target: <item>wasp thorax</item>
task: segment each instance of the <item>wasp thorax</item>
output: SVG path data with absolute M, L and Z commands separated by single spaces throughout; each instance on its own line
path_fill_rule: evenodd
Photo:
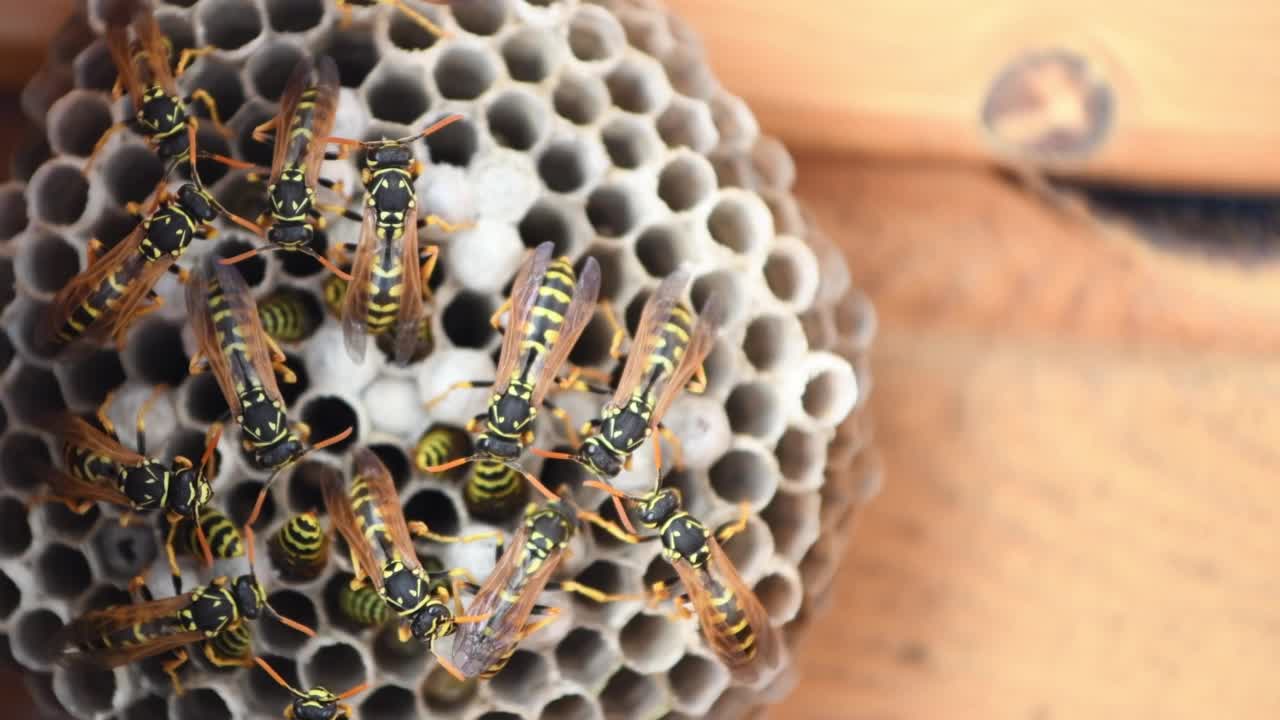
M 410 624 L 410 628 L 414 637 L 429 644 L 433 641 L 454 634 L 456 627 L 452 613 L 446 604 L 432 601 L 412 617 Z
M 139 508 L 152 508 L 159 507 L 168 489 L 172 476 L 169 468 L 163 464 L 151 460 L 147 460 L 139 464 L 120 467 L 118 479 L 120 490 Z
M 653 493 L 638 504 L 638 516 L 641 523 L 648 527 L 655 527 L 660 525 L 681 509 L 682 503 L 680 492 L 674 488 L 662 488 Z
M 212 486 L 203 473 L 191 468 L 183 468 L 173 472 L 166 504 L 169 510 L 185 517 L 195 517 L 201 508 L 205 507 L 211 500 L 213 496 Z
M 185 183 L 179 189 L 177 194 L 179 205 L 196 220 L 208 224 L 217 218 L 217 211 L 210 195 L 192 183 Z
M 309 246 L 313 236 L 313 230 L 311 226 L 305 223 L 277 223 L 270 228 L 267 233 L 267 240 L 278 247 L 297 250 Z

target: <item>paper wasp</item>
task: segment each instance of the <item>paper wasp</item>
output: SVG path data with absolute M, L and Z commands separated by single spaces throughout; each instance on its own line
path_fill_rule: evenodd
M 288 720 L 352 720 L 353 716 L 352 708 L 342 701 L 351 698 L 367 689 L 368 683 L 361 684 L 338 695 L 321 686 L 314 687 L 304 692 L 291 685 L 261 657 L 255 657 L 254 661 L 270 677 L 296 698 L 283 710 L 283 716 Z
M 290 77 L 281 98 L 281 110 L 277 116 L 253 130 L 254 139 L 264 143 L 268 131 L 273 127 L 277 130 L 267 189 L 270 206 L 269 225 L 265 231 L 256 224 L 247 221 L 239 223 L 257 235 L 267 237 L 270 249 L 309 254 L 335 274 L 346 275 L 311 247 L 315 229 L 312 223 L 322 223 L 321 206 L 316 199 L 316 187 L 321 184 L 332 187 L 333 183 L 319 177 L 321 163 L 326 159 L 326 140 L 335 123 L 340 83 L 337 66 L 331 58 L 322 56 L 313 63 L 308 57 L 299 60 Z M 211 158 L 233 167 L 265 170 L 255 165 L 219 155 L 209 154 Z M 234 264 L 265 251 L 259 247 L 220 261 L 224 264 Z
M 311 295 L 300 290 L 285 287 L 277 290 L 258 302 L 259 317 L 265 332 L 278 342 L 301 342 L 307 339 L 316 331 L 323 319 L 322 312 Z M 331 277 L 341 282 L 336 276 Z
M 179 162 L 192 160 L 195 119 L 187 112 L 186 106 L 198 99 L 205 105 L 215 126 L 222 135 L 230 136 L 231 132 L 219 119 L 215 101 L 207 91 L 198 89 L 184 99 L 179 93 L 174 74 L 169 65 L 169 45 L 147 3 L 134 0 L 117 0 L 106 5 L 106 44 L 119 75 L 112 95 L 118 98 L 122 92 L 128 92 L 135 115 L 130 122 L 113 126 L 96 143 L 84 170 L 87 175 L 94 160 L 112 134 L 126 125 L 131 125 L 142 134 L 162 160 Z M 187 49 L 180 54 L 176 72 L 181 76 L 192 59 L 209 51 Z M 134 29 L 135 45 L 131 46 L 128 33 L 130 24 Z
M 368 584 L 362 584 L 353 588 L 350 582 L 342 583 L 337 599 L 338 609 L 347 620 L 356 625 L 373 628 L 383 626 L 396 616 L 374 587 Z M 438 595 L 442 590 L 449 594 L 452 590 L 449 575 L 441 561 L 433 555 L 419 555 L 419 561 L 428 575 L 432 579 L 427 590 L 429 595 Z
M 176 591 L 180 586 L 180 570 L 177 563 L 175 544 L 180 519 L 193 519 L 201 554 L 207 564 L 212 564 L 212 553 L 202 528 L 201 515 L 213 497 L 210 478 L 216 474 L 213 464 L 222 426 L 215 424 L 209 430 L 204 451 L 198 466 L 185 456 L 177 456 L 170 465 L 146 455 L 145 415 L 164 387 L 159 387 L 140 408 L 136 423 L 137 451 L 128 450 L 121 443 L 107 412 L 115 395 L 109 393 L 97 412 L 98 427 L 75 415 L 54 416 L 41 423 L 42 429 L 62 440 L 65 471 L 50 467 L 42 467 L 42 475 L 49 485 L 49 494 L 33 498 L 30 502 L 61 502 L 77 514 L 87 513 L 98 500 L 137 512 L 162 509 L 166 512 L 170 526 L 166 542 L 166 553 Z M 121 523 L 127 523 L 131 517 L 125 515 Z
M 221 212 L 231 216 L 202 186 L 197 175 L 193 171 L 193 182 L 182 185 L 175 195 L 168 195 L 161 186 L 143 212 L 143 219 L 128 236 L 99 258 L 102 246 L 96 239 L 90 241 L 88 266 L 58 292 L 42 323 L 38 341 L 41 347 L 57 349 L 74 342 L 95 340 L 108 335 L 123 349 L 126 331 L 136 320 L 161 306 L 162 300 L 153 289 L 166 270 L 184 275 L 175 265 L 194 238 L 208 239 L 217 233 L 210 225 Z M 188 127 L 190 141 L 195 143 L 194 128 Z
M 321 527 L 315 512 L 309 511 L 291 516 L 271 539 L 268 545 L 269 555 L 276 569 L 287 579 L 297 581 L 313 580 L 322 573 L 328 560 L 329 538 Z
M 179 544 L 177 548 L 195 557 L 203 557 L 204 543 L 209 547 L 213 560 L 227 560 L 245 556 L 244 542 L 239 529 L 229 517 L 211 505 L 204 508 L 198 520 L 188 517 L 181 517 L 174 532 Z
M 349 488 L 335 473 L 322 477 L 323 496 L 332 525 L 343 537 L 350 548 L 355 575 L 350 587 L 359 587 L 367 580 L 400 621 L 399 636 L 402 642 L 414 637 L 432 647 L 435 641 L 454 633 L 458 626 L 477 622 L 485 618 L 462 615 L 458 591 L 459 576 L 465 575 L 465 571 L 449 571 L 438 574 L 451 577 L 452 592 L 437 585 L 434 592 L 432 577 L 418 559 L 410 534 L 438 542 L 470 542 L 491 537 L 502 539 L 501 531 L 493 531 L 462 537 L 438 535 L 421 522 L 406 523 L 389 470 L 369 448 L 360 448 L 354 454 L 354 477 Z
M 251 516 L 251 522 L 256 519 L 271 483 L 280 470 L 295 462 L 308 452 L 339 442 L 352 433 L 353 427 L 308 448 L 306 442 L 311 430 L 303 423 L 289 424 L 284 404 L 274 375 L 278 370 L 287 383 L 294 380 L 293 372 L 284 366 L 284 354 L 263 330 L 254 301 L 238 269 L 218 263 L 209 263 L 194 274 L 187 286 L 187 308 L 198 349 L 190 361 L 189 372 L 194 375 L 211 369 L 230 409 L 230 413 L 242 430 L 242 444 L 258 465 L 277 471 L 263 488 Z
M 485 427 L 475 439 L 475 454 L 421 469 L 429 472 L 441 472 L 474 460 L 487 459 L 509 463 L 515 461 L 533 440 L 533 425 L 540 407 L 544 404 L 567 424 L 567 416 L 544 398 L 551 388 L 558 385 L 556 376 L 592 315 L 600 285 L 600 269 L 594 258 L 588 258 L 578 278 L 567 258 L 551 259 L 554 244 L 545 241 L 535 249 L 521 267 L 514 282 L 509 300 L 494 313 L 490 323 L 497 327 L 502 312 L 510 310 L 494 381 L 468 381 L 455 384 L 427 405 L 432 406 L 453 390 L 476 387 L 493 387 L 487 412 L 478 416 L 467 425 L 470 431 Z M 529 483 L 549 498 L 557 498 L 535 478 L 526 474 Z
M 452 662 L 456 671 L 447 667 L 454 676 L 491 678 L 505 667 L 521 641 L 553 621 L 560 612 L 559 608 L 540 605 L 535 601 L 543 591 L 550 588 L 580 594 L 598 602 L 608 602 L 631 599 L 627 596 L 612 595 L 571 580 L 548 585 L 566 553 L 579 519 L 605 523 L 607 530 L 611 524 L 590 513 L 579 512 L 570 508 L 568 501 L 558 499 L 541 505 L 529 504 L 521 527 L 468 607 L 466 612 L 486 620 L 460 628 L 453 645 Z M 528 621 L 533 614 L 543 615 L 538 621 Z
M 228 670 L 246 666 L 253 656 L 253 644 L 252 633 L 248 623 L 241 622 L 227 627 L 220 632 L 203 640 L 201 644 L 200 654 L 213 669 L 220 670 Z M 153 598 L 140 578 L 136 578 L 130 587 L 130 594 L 135 604 L 141 604 L 153 601 Z M 176 662 L 186 652 L 185 648 L 174 651 L 160 663 L 162 668 L 168 663 Z M 240 535 L 239 530 L 232 527 L 232 531 L 237 539 Z M 242 556 L 244 546 L 240 546 L 241 554 L 235 557 Z M 174 675 L 166 670 L 166 674 Z
M 177 651 L 174 657 L 164 662 L 163 669 L 170 677 L 176 692 L 183 692 L 177 672 L 189 660 L 185 646 L 212 639 L 258 617 L 265 610 L 282 623 L 309 636 L 314 636 L 314 631 L 277 613 L 268 603 L 266 593 L 255 575 L 253 529 L 246 524 L 244 532 L 249 561 L 249 573 L 232 579 L 222 575 L 208 585 L 196 587 L 191 592 L 162 599 L 90 611 L 63 628 L 57 641 L 60 647 L 76 649 L 68 659 L 76 657 L 88 659 L 106 667 L 114 667 L 171 651 Z M 214 666 L 248 665 L 248 657 L 223 656 L 218 645 L 204 644 L 204 655 Z M 138 594 L 143 581 L 136 577 L 130 588 Z
M 420 222 L 414 184 L 422 169 L 408 143 L 431 134 L 460 119 L 461 115 L 451 115 L 433 124 L 417 134 L 399 139 L 364 142 L 339 138 L 327 139 L 345 147 L 362 147 L 366 152 L 362 180 L 365 190 L 364 213 L 344 212 L 345 217 L 361 223 L 360 235 L 351 260 L 351 278 L 343 299 L 342 322 L 346 347 L 353 360 L 363 362 L 367 335 L 376 336 L 389 333 L 393 336 L 393 358 L 397 364 L 406 364 L 419 346 L 428 283 L 440 250 L 434 245 L 419 247 L 419 224 L 435 225 L 450 233 L 461 227 L 447 222 L 435 215 L 429 215 Z
M 675 601 L 673 617 L 681 621 L 696 615 L 705 641 L 741 684 L 752 685 L 778 668 L 782 663 L 784 648 L 763 606 L 755 594 L 743 581 L 719 543 L 745 530 L 749 506 L 744 503 L 738 520 L 714 533 L 683 509 L 679 489 L 658 487 L 641 497 L 626 495 L 604 483 L 592 480 L 584 484 L 606 491 L 613 496 L 626 531 L 593 513 L 580 513 L 629 544 L 660 539 L 663 546 L 663 556 L 677 572 L 677 579 L 655 583 L 650 590 L 652 603 L 670 597 L 669 587 L 678 580 L 688 595 Z M 625 499 L 635 504 L 641 525 L 658 533 L 648 537 L 637 536 L 621 503 Z M 692 614 L 685 606 L 686 599 L 693 607 Z
M 501 522 L 508 519 L 525 506 L 528 487 L 520 471 L 502 462 L 486 459 L 478 459 L 472 464 L 463 486 L 464 502 L 471 516 L 489 522 Z M 434 425 L 425 431 L 415 447 L 413 458 L 415 466 L 424 472 L 429 472 L 428 468 L 445 465 L 456 458 L 468 456 L 470 449 L 470 442 L 466 432 L 460 428 L 444 425 Z

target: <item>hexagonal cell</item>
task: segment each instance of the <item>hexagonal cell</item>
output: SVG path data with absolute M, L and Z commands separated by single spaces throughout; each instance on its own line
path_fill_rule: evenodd
M 665 106 L 671 94 L 671 90 L 660 67 L 654 62 L 647 59 L 643 61 L 637 58 L 628 58 L 621 63 L 606 77 L 606 83 L 614 105 L 625 111 L 637 114 L 651 114 Z
M 120 716 L 121 720 L 168 720 L 169 716 L 168 707 L 165 698 L 158 695 L 148 695 L 126 707 Z
M 702 309 L 713 294 L 718 296 L 720 305 L 726 312 L 725 327 L 732 326 L 738 323 L 741 315 L 748 309 L 746 293 L 740 273 L 733 271 L 716 271 L 697 278 L 694 282 L 690 292 L 690 296 L 695 309 Z
M 574 57 L 583 62 L 603 63 L 620 56 L 626 45 L 625 32 L 615 17 L 602 8 L 591 6 L 584 6 L 579 8 L 570 21 L 568 38 L 570 51 Z
M 434 77 L 437 88 L 444 98 L 458 100 L 471 100 L 479 97 L 494 84 L 497 72 L 489 51 L 480 46 L 451 44 L 439 59 L 434 70 Z
M 133 328 L 130 335 L 131 341 L 121 361 L 129 375 L 151 385 L 179 386 L 187 376 L 188 358 L 182 344 L 181 328 L 173 323 L 157 320 L 144 320 Z M 227 408 L 223 400 L 220 410 L 206 412 L 198 416 L 206 422 L 212 422 Z M 200 382 L 214 380 L 211 375 Z
M 446 535 L 456 534 L 460 528 L 460 515 L 450 496 L 437 489 L 428 488 L 419 491 L 410 497 L 404 506 L 404 515 L 407 521 L 422 521 L 434 532 Z
M 247 685 L 248 699 L 261 711 L 274 716 L 293 701 L 293 696 L 287 689 L 282 687 L 262 669 L 256 665 L 248 669 Z M 290 658 L 278 655 L 262 654 L 263 659 L 288 682 L 295 687 L 301 687 L 296 661 Z M 334 692 L 342 692 L 339 688 Z
M 184 695 L 171 697 L 171 715 L 176 720 L 232 720 L 233 715 L 226 702 L 218 691 L 211 688 L 198 688 L 193 690 L 188 690 Z
M 17 235 L 28 225 L 26 202 L 22 186 L 14 184 L 0 188 L 0 242 L 5 242 Z
M 51 610 L 40 608 L 19 615 L 14 621 L 10 629 L 11 648 L 16 659 L 26 668 L 32 670 L 43 670 L 56 661 L 63 649 L 48 641 L 63 628 L 63 621 Z
M 269 23 L 272 29 L 280 33 L 291 33 L 304 32 L 319 26 L 324 17 L 324 0 L 266 0 L 266 7 Z
M 197 135 L 197 143 L 198 149 L 202 154 L 206 152 L 228 156 L 232 154 L 228 140 L 222 135 L 209 123 L 203 123 L 198 126 Z M 228 173 L 228 166 L 211 158 L 199 157 L 196 164 L 196 168 L 203 184 L 207 187 L 212 187 Z M 179 173 L 184 177 L 190 178 L 189 166 L 184 164 L 179 166 Z
M 556 40 L 545 31 L 534 27 L 525 27 L 509 36 L 502 45 L 501 52 L 509 76 L 514 80 L 519 82 L 538 83 L 548 77 L 554 68 L 556 57 Z
M 111 90 L 116 78 L 116 71 L 105 42 L 100 40 L 92 43 L 81 52 L 74 61 L 74 68 L 75 84 L 80 88 L 105 92 Z
M 18 254 L 15 271 L 34 292 L 46 294 L 51 297 L 61 289 L 80 269 L 79 255 L 73 247 L 59 235 L 37 230 L 28 234 L 24 246 L 25 251 Z
M 609 717 L 652 717 L 664 701 L 662 689 L 653 678 L 638 674 L 624 667 L 611 677 L 600 696 L 605 714 Z
M 57 667 L 54 671 L 54 689 L 60 701 L 75 714 L 84 717 L 113 710 L 113 698 L 117 687 L 114 672 L 108 668 L 96 667 L 88 663 L 70 667 Z
M 211 372 L 193 377 L 186 385 L 184 405 L 185 412 L 190 419 L 202 425 L 206 425 L 219 419 L 228 411 L 228 404 Z
M 281 615 L 314 629 L 319 620 L 315 605 L 305 594 L 292 590 L 281 590 L 271 594 L 268 598 L 269 604 Z M 269 613 L 265 613 L 258 621 L 256 628 L 260 635 L 269 645 L 280 650 L 295 653 L 306 642 L 307 637 L 298 631 L 284 625 Z M 327 687 L 346 687 L 340 684 Z
M 400 641 L 399 636 L 399 624 L 389 622 L 377 631 L 372 643 L 372 650 L 376 666 L 384 673 L 408 680 L 418 677 L 423 667 L 430 663 L 430 650 L 426 645 L 416 640 Z
M 589 180 L 590 170 L 586 147 L 573 140 L 564 140 L 551 143 L 542 153 L 538 162 L 539 175 L 549 190 L 560 193 L 571 193 L 581 188 Z
M 599 265 L 601 278 L 599 296 L 600 300 L 613 300 L 624 286 L 625 278 L 625 250 L 601 245 L 594 245 L 586 251 L 582 257 L 575 265 L 575 269 L 580 275 L 587 257 L 592 257 L 596 259 Z
M 0 308 L 8 307 L 16 295 L 16 288 L 14 268 L 12 260 L 5 258 L 0 258 Z M 35 313 L 31 313 L 27 319 L 32 326 L 28 330 L 34 330 L 35 321 Z
M 371 115 L 376 119 L 410 126 L 430 108 L 430 100 L 423 84 L 424 80 L 421 69 L 417 67 L 383 64 L 370 81 L 367 91 L 367 101 Z
M 119 582 L 127 582 L 153 564 L 159 552 L 155 530 L 149 525 L 133 525 L 125 527 L 113 521 L 99 523 L 91 542 L 91 548 L 96 560 L 95 567 L 100 568 L 107 578 Z
M 761 438 L 771 438 L 781 431 L 785 418 L 782 401 L 778 396 L 773 384 L 766 382 L 753 382 L 739 385 L 732 390 L 726 401 L 725 409 L 733 432 Z
M 256 4 L 247 0 L 211 0 L 201 4 L 199 11 L 199 23 L 203 31 L 203 39 L 206 44 L 225 50 L 236 50 L 250 43 L 263 32 L 263 24 Z
M 518 650 L 512 657 L 505 668 L 489 681 L 489 688 L 499 700 L 518 705 L 528 702 L 529 698 L 537 696 L 550 682 L 550 667 L 548 661 L 541 655 L 530 651 Z
M 665 670 L 671 667 L 680 658 L 684 648 L 680 626 L 662 615 L 653 615 L 640 611 L 622 629 L 619 637 L 621 648 L 629 666 L 646 674 Z
M 547 132 L 548 120 L 543 101 L 531 94 L 516 89 L 504 93 L 491 103 L 486 112 L 490 135 L 498 145 L 520 151 L 531 150 Z
M 494 309 L 490 296 L 463 291 L 457 294 L 445 309 L 442 318 L 443 329 L 452 344 L 459 347 L 482 348 L 486 346 L 493 336 L 494 332 L 488 320 Z
M 635 225 L 639 216 L 639 203 L 631 190 L 619 185 L 604 185 L 592 192 L 588 199 L 586 208 L 588 219 L 599 235 L 607 237 L 620 237 L 627 234 Z
M 741 575 L 745 578 L 753 577 L 761 566 L 768 562 L 772 553 L 772 537 L 768 527 L 755 516 L 750 516 L 745 529 L 728 540 L 722 543 L 726 555 Z M 718 530 L 738 518 L 735 514 L 733 517 L 723 517 L 721 523 L 715 526 Z
M 804 349 L 806 343 L 802 328 L 793 316 L 768 314 L 756 317 L 748 324 L 742 345 L 744 353 L 753 367 L 762 372 L 767 372 L 787 367 Z
M 490 711 L 477 716 L 476 720 L 524 720 L 521 716 L 516 714 L 502 711 Z
M 50 143 L 55 152 L 86 158 L 99 140 L 113 124 L 110 105 L 100 93 L 88 91 L 73 91 L 62 98 L 51 107 L 48 118 Z
M 104 179 L 114 201 L 122 207 L 130 202 L 143 203 L 151 196 L 164 175 L 164 164 L 153 150 L 140 143 L 129 143 L 118 147 L 101 165 Z M 131 228 L 136 225 L 136 220 L 131 218 L 130 223 Z
M 695 207 L 709 197 L 716 187 L 715 172 L 705 158 L 696 154 L 683 153 L 670 160 L 659 175 L 658 196 L 674 212 L 681 212 Z
M 696 714 L 706 711 L 729 684 L 729 673 L 721 663 L 699 655 L 687 654 L 668 672 L 668 678 L 673 694 L 680 705 Z
M 59 384 L 54 374 L 48 370 L 30 365 L 20 365 L 12 378 L 7 390 L 9 402 L 8 406 L 16 416 L 30 423 L 35 423 L 52 414 L 63 410 L 66 406 Z
M 21 591 L 17 583 L 11 578 L 9 574 L 0 569 L 0 621 L 8 619 L 21 603 Z M 5 514 L 0 509 L 0 518 Z
M 755 194 L 736 191 L 725 191 L 708 217 L 707 225 L 713 239 L 719 244 L 739 254 L 753 254 L 760 251 L 773 236 L 772 221 L 767 209 Z
M 662 145 L 651 120 L 623 115 L 610 120 L 602 131 L 602 139 L 610 160 L 615 166 L 626 169 L 635 169 L 658 157 Z
M 445 164 L 466 167 L 478 150 L 479 142 L 479 132 L 472 121 L 465 119 L 453 123 L 426 137 L 424 141 L 428 149 L 431 162 L 435 164 Z
M 162 33 L 169 43 L 170 66 L 176 66 L 176 63 L 182 52 L 196 46 L 195 32 L 188 18 L 174 13 L 157 13 L 156 20 Z
M 609 105 L 609 92 L 604 82 L 595 76 L 571 71 L 563 73 L 553 94 L 553 105 L 556 113 L 562 117 L 577 125 L 588 125 L 596 121 Z
M 764 267 L 764 275 L 770 291 L 781 301 L 806 307 L 812 301 L 818 285 L 818 271 L 816 260 L 810 252 L 807 256 L 787 248 L 779 248 L 769 255 Z
M 263 487 L 263 483 L 253 480 L 237 482 L 229 491 L 223 491 L 228 498 L 226 503 L 227 515 L 238 525 L 242 525 L 246 522 L 258 500 L 259 495 Z M 274 519 L 277 511 L 276 502 L 273 494 L 269 491 L 262 504 L 257 524 L 263 527 L 269 527 Z
M 255 289 L 262 285 L 267 276 L 268 264 L 266 255 L 260 254 L 236 263 L 235 267 L 251 290 Z M 254 248 L 257 244 L 245 236 L 239 235 L 231 235 L 219 243 L 214 251 L 216 257 L 226 259 L 242 254 Z
M 41 166 L 31 178 L 28 193 L 30 205 L 29 211 L 34 217 L 54 226 L 72 225 L 81 219 L 88 205 L 89 189 L 87 180 L 76 166 L 62 162 L 48 162 Z
M 380 56 L 373 36 L 367 29 L 354 26 L 344 30 L 339 22 L 322 49 L 316 51 L 326 53 L 334 59 L 338 67 L 341 84 L 346 87 L 355 88 L 361 85 L 379 62 Z
M 247 64 L 248 73 L 252 87 L 260 97 L 273 102 L 279 100 L 297 63 L 303 58 L 303 52 L 294 45 L 286 43 L 274 43 L 255 52 Z
M 713 120 L 720 137 L 720 148 L 728 149 L 748 150 L 754 143 L 759 134 L 759 128 L 755 117 L 742 99 L 722 91 L 713 96 L 709 102 Z
M 58 543 L 47 545 L 36 560 L 34 569 L 37 579 L 45 592 L 56 597 L 73 598 L 88 588 L 92 579 L 90 568 L 86 557 L 77 549 Z
M 370 693 L 360 705 L 359 710 L 359 717 L 369 720 L 399 720 L 416 716 L 415 699 L 413 694 L 410 690 L 394 685 L 385 685 Z
M 781 573 L 773 573 L 762 578 L 753 589 L 774 622 L 787 622 L 796 616 L 803 601 L 803 592 L 796 577 Z
M 24 553 L 31 544 L 32 536 L 25 505 L 18 499 L 4 495 L 0 500 L 0 556 L 9 557 L 15 557 Z M 11 442 L 6 448 L 12 446 Z
M 709 107 L 704 103 L 677 97 L 659 117 L 657 123 L 657 130 L 662 140 L 670 147 L 689 147 L 693 152 L 703 155 L 711 151 L 720 139 Z
M 444 667 L 437 665 L 430 670 L 420 686 L 419 691 L 428 710 L 444 715 L 460 712 L 476 696 L 479 689 L 479 681 L 474 679 L 463 682 L 458 681 Z
M 369 676 L 368 670 L 360 653 L 352 646 L 344 642 L 334 642 L 320 647 L 305 663 L 305 672 L 306 680 L 309 685 L 321 685 L 332 689 L 352 687 L 366 681 Z
M 95 505 L 83 514 L 72 511 L 64 503 L 45 503 L 43 507 L 44 520 L 48 527 L 65 538 L 74 541 L 81 540 L 92 531 L 101 515 L 99 508 Z
M 359 425 L 357 412 L 347 399 L 334 395 L 314 397 L 303 406 L 299 414 L 302 420 L 312 428 L 312 442 L 317 442 L 336 435 L 350 428 L 354 429 L 349 437 L 325 448 L 320 451 L 339 456 L 347 449 L 359 442 L 362 430 Z
M 821 437 L 796 427 L 788 427 L 780 438 L 775 449 L 775 455 L 784 478 L 794 481 L 802 481 L 813 476 L 816 470 L 824 465 L 826 453 L 825 443 Z
M 602 311 L 598 309 L 571 352 L 569 360 L 574 364 L 585 367 L 597 366 L 609 359 L 609 349 L 614 333 L 613 328 Z
M 44 130 L 36 128 L 30 128 L 14 152 L 10 163 L 13 179 L 28 182 L 45 162 L 52 156 Z
M 592 700 L 582 695 L 571 694 L 559 697 L 544 706 L 539 716 L 539 720 L 593 720 L 602 717 L 598 704 Z
M 63 366 L 61 375 L 63 387 L 71 404 L 79 406 L 99 404 L 104 400 L 108 392 L 124 382 L 125 374 L 120 358 L 114 350 L 98 350 L 90 353 L 85 357 L 67 361 Z
M 392 16 L 388 29 L 388 39 L 396 47 L 409 52 L 419 52 L 434 46 L 438 42 L 439 38 L 408 14 L 401 12 L 395 12 Z M 433 22 L 437 22 L 432 13 L 428 13 Z M 415 8 L 416 12 L 421 12 L 424 8 Z
M 571 631 L 558 645 L 555 652 L 558 666 L 562 675 L 567 679 L 584 687 L 591 687 L 608 676 L 619 663 L 619 658 L 598 630 L 585 627 L 578 627 Z
M 801 400 L 804 411 L 811 419 L 825 426 L 833 426 L 846 418 L 856 402 L 859 392 L 857 380 L 850 365 L 844 359 L 829 353 L 811 353 L 807 359 L 804 373 L 808 378 Z

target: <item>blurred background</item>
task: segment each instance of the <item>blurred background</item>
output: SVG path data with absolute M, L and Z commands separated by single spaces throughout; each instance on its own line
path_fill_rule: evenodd
M 799 196 L 846 251 L 855 281 L 875 300 L 882 321 L 874 361 L 876 435 L 886 468 L 885 490 L 862 515 L 831 606 L 802 649 L 800 688 L 774 718 L 918 718 L 1274 718 L 1280 716 L 1280 546 L 1276 440 L 1280 430 L 1280 116 L 1280 11 L 1265 3 L 1153 4 L 1132 2 L 1016 3 L 668 0 L 703 37 L 717 74 L 796 155 Z M 40 63 L 70 1 L 0 2 L 0 151 L 6 158 L 21 133 L 18 91 Z M 10 671 L 2 690 L 8 704 L 25 693 Z

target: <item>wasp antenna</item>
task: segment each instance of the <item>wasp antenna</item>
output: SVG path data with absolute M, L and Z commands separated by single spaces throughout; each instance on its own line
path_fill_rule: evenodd
M 212 551 L 202 525 L 201 516 L 198 511 L 194 517 L 196 534 L 203 558 L 205 567 L 211 567 L 213 563 Z
M 463 119 L 462 114 L 453 114 L 441 119 L 429 126 L 419 133 L 406 139 L 406 141 L 428 136 L 437 132 L 447 126 Z
M 305 694 L 300 691 L 287 682 L 283 678 L 269 663 L 259 656 L 255 656 L 254 660 L 261 669 L 278 684 L 288 690 L 297 697 L 305 697 Z
M 615 497 L 626 497 L 625 494 L 608 484 L 597 480 L 588 480 L 583 483 L 586 486 L 601 490 Z
M 443 464 L 430 466 L 422 468 L 425 472 L 434 473 L 438 473 L 445 472 L 459 466 L 481 459 L 479 455 L 472 455 L 452 460 Z
M 622 497 L 618 495 L 613 495 L 613 502 L 615 510 L 627 531 L 633 535 L 638 535 L 638 531 L 632 523 L 628 514 L 622 501 Z
M 546 459 L 564 460 L 575 461 L 574 456 L 568 453 L 553 451 L 549 451 L 534 447 L 529 451 L 533 454 Z
M 315 451 L 342 441 L 351 435 L 354 431 L 354 427 L 348 427 L 347 429 L 331 437 L 312 445 L 308 452 Z
M 560 496 L 552 491 L 543 484 L 540 480 L 530 473 L 512 465 L 508 465 L 522 474 L 532 487 L 534 487 L 537 491 L 551 500 L 559 500 Z
M 347 690 L 340 695 L 336 696 L 338 700 L 345 700 L 367 690 L 369 686 L 369 682 L 364 682 Z
M 248 259 L 266 251 L 266 249 L 256 247 L 250 250 L 231 257 L 219 259 L 219 263 L 226 266 L 233 265 Z
M 341 269 L 335 265 L 329 260 L 321 254 L 314 251 L 308 248 L 305 252 L 319 262 L 328 270 L 341 279 L 347 282 L 352 282 L 352 276 L 347 272 Z
M 211 467 L 222 432 L 223 426 L 221 422 L 216 422 L 211 425 L 207 435 L 205 449 L 200 461 L 200 466 L 202 469 Z

